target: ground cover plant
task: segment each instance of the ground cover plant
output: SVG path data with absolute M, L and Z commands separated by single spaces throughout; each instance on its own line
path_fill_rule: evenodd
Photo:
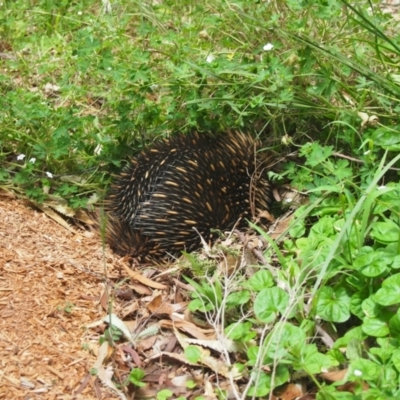
M 227 2 L 210 0 L 198 5 L 191 1 L 58 1 L 3 1 L 0 10 L 0 186 L 25 196 L 38 203 L 55 202 L 67 215 L 74 215 L 74 210 L 98 206 L 113 172 L 119 171 L 126 159 L 160 136 L 195 129 L 202 131 L 243 130 L 261 138 L 266 148 L 283 155 L 297 151 L 295 161 L 288 160 L 280 171 L 269 174 L 275 183 L 287 183 L 310 199 L 297 209 L 285 235 L 274 241 L 266 232 L 254 226 L 268 244 L 263 255 L 264 265 L 256 267 L 250 278 L 244 271 L 247 264 L 230 275 L 212 267 L 204 282 L 205 266 L 196 256 L 187 255 L 193 272 L 185 280 L 193 289 L 189 310 L 210 326 L 216 338 L 212 344 L 204 338 L 200 343 L 177 335 L 187 364 L 204 368 L 204 378 L 213 373 L 217 378 L 185 381 L 192 399 L 211 394 L 220 398 L 293 398 L 297 397 L 325 399 L 394 399 L 399 397 L 400 363 L 400 291 L 399 158 L 400 38 L 395 15 L 383 12 L 378 1 L 361 1 L 354 5 L 345 1 Z M 146 368 L 132 368 L 124 379 L 115 379 L 121 393 L 146 385 Z M 101 341 L 111 345 L 123 339 L 124 325 L 116 315 L 107 321 L 114 327 Z M 178 398 L 173 389 L 159 389 L 158 398 Z M 290 396 L 296 382 L 303 386 Z

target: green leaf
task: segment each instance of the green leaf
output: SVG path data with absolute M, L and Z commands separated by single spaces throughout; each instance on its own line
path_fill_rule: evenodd
M 136 386 L 141 387 L 147 386 L 146 385 L 146 384 L 140 381 L 144 378 L 145 374 L 145 373 L 142 369 L 138 368 L 136 368 L 132 370 L 131 371 L 128 378 L 129 381 Z
M 397 349 L 393 351 L 392 360 L 393 363 L 398 372 L 400 372 L 400 350 L 398 347 Z
M 248 365 L 255 365 L 257 361 L 258 356 L 260 349 L 260 347 L 258 346 L 250 346 L 247 350 Z
M 373 141 L 374 139 L 375 144 L 384 148 L 388 146 L 397 145 L 395 144 L 400 144 L 400 127 L 398 126 L 394 126 L 392 127 L 381 127 L 375 130 L 371 137 Z
M 353 262 L 352 267 L 358 270 L 360 270 L 363 275 L 369 277 L 375 277 L 381 275 L 387 269 L 387 265 L 391 263 L 393 258 L 388 253 L 381 251 L 374 251 L 374 249 L 370 247 L 364 246 L 361 250 L 358 255 Z
M 272 389 L 285 383 L 289 380 L 290 376 L 288 368 L 282 365 L 278 365 L 274 372 L 274 380 L 272 383 L 272 374 L 266 374 L 265 372 L 255 371 L 252 372 L 252 377 L 255 381 L 254 385 L 250 387 L 248 394 L 250 396 L 262 397 L 267 395 Z
M 363 331 L 368 335 L 370 336 L 377 337 L 383 337 L 388 335 L 389 333 L 389 329 L 387 321 L 384 320 L 379 318 L 364 318 L 362 326 Z
M 304 370 L 311 375 L 317 374 L 335 365 L 338 365 L 338 362 L 330 356 L 320 353 L 317 348 L 315 344 L 306 344 L 301 347 L 301 355 L 297 360 L 294 356 L 293 366 L 296 370 L 300 371 Z
M 195 299 L 190 302 L 188 306 L 188 309 L 193 312 L 197 311 L 206 312 L 210 311 L 214 309 L 214 306 L 210 303 L 206 304 L 200 299 Z
M 264 372 L 262 372 L 258 371 L 256 376 L 254 376 L 255 383 L 255 385 L 251 386 L 248 391 L 247 394 L 249 396 L 259 397 L 263 397 L 267 395 L 271 390 L 271 380 L 270 375 L 268 375 Z M 256 373 L 254 372 L 253 372 L 253 376 Z
M 317 166 L 333 154 L 333 146 L 322 146 L 316 142 L 308 143 L 301 148 L 300 153 L 301 155 L 306 157 L 306 165 L 313 167 Z
M 397 347 L 397 342 L 396 344 L 396 348 L 393 344 L 396 342 L 394 340 L 388 337 L 383 337 L 385 338 L 380 338 L 376 339 L 376 341 L 379 346 L 380 347 L 371 347 L 369 351 L 370 353 L 379 357 L 380 358 L 380 362 L 387 364 L 388 361 L 392 358 L 393 352 Z
M 384 280 L 382 284 L 382 288 L 381 288 L 376 292 L 375 297 L 376 302 L 384 306 L 388 306 L 400 303 L 400 274 L 395 274 Z
M 400 237 L 400 226 L 393 221 L 389 220 L 384 222 L 380 221 L 373 222 L 371 225 L 371 237 L 380 243 L 387 244 L 399 241 Z
M 398 309 L 397 314 L 392 317 L 389 321 L 389 328 L 391 336 L 398 338 L 400 337 L 400 314 L 399 316 L 400 309 Z
M 190 345 L 186 347 L 184 351 L 185 355 L 188 360 L 189 361 L 193 363 L 198 363 L 201 359 L 201 352 L 199 348 L 196 346 Z
M 230 293 L 227 297 L 226 302 L 226 307 L 230 308 L 246 304 L 250 299 L 251 296 L 250 291 L 246 290 Z
M 304 220 L 297 220 L 294 225 L 289 231 L 290 236 L 293 238 L 298 238 L 302 237 L 305 233 L 306 229 Z
M 307 342 L 307 336 L 303 329 L 299 327 L 289 323 L 278 322 L 274 327 L 274 328 L 267 336 L 263 344 L 262 349 L 264 353 L 264 363 L 274 362 L 275 359 L 284 359 L 288 357 L 288 354 L 291 354 L 297 351 L 300 352 L 300 348 Z
M 263 270 L 258 271 L 252 276 L 251 276 L 246 285 L 248 285 L 249 289 L 251 289 L 257 292 L 259 292 L 264 289 L 272 287 L 274 283 L 273 277 L 271 272 L 267 270 L 263 269 Z
M 391 268 L 394 269 L 400 269 L 400 255 L 396 255 L 393 259 L 393 261 L 391 265 Z
M 190 380 L 186 382 L 185 386 L 189 388 L 190 389 L 192 389 L 196 387 L 197 386 L 196 382 L 192 381 L 194 380 Z
M 254 312 L 257 318 L 261 321 L 265 323 L 271 322 L 275 320 L 278 313 L 284 313 L 287 308 L 289 301 L 289 295 L 283 290 L 274 286 L 273 288 L 263 289 L 257 296 L 254 303 Z
M 251 330 L 253 327 L 252 323 L 248 321 L 247 321 L 243 323 L 236 323 L 232 324 L 225 328 L 225 332 L 228 337 L 233 340 L 244 342 L 247 342 L 254 338 L 257 334 L 256 332 Z
M 166 389 L 159 391 L 157 394 L 157 400 L 166 400 L 174 395 L 172 391 L 167 389 Z
M 321 390 L 318 391 L 316 399 L 319 400 L 358 400 L 357 396 L 356 398 L 354 394 L 355 393 L 345 392 L 336 388 L 337 387 L 331 386 L 322 386 Z
M 327 321 L 336 322 L 344 322 L 348 320 L 350 316 L 350 297 L 347 292 L 345 288 L 341 287 L 333 288 L 325 286 L 321 288 L 318 294 L 317 299 L 316 313 L 323 319 Z
M 361 319 L 365 317 L 364 311 L 362 309 L 362 303 L 364 300 L 364 296 L 366 296 L 362 293 L 358 292 L 352 295 L 350 303 L 350 309 L 351 313 Z
M 340 338 L 334 343 L 334 348 L 339 349 L 343 347 L 347 347 L 348 346 L 350 342 L 354 342 L 354 341 L 360 344 L 361 343 L 365 340 L 366 336 L 362 330 L 363 329 L 359 326 L 355 328 L 353 328 L 348 331 Z
M 370 296 L 370 297 L 364 300 L 362 304 L 362 308 L 364 315 L 361 317 L 373 318 L 378 316 L 381 314 L 382 308 L 376 301 L 374 296 Z

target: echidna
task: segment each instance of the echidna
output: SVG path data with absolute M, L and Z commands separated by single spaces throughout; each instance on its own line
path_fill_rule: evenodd
M 107 200 L 108 216 L 107 239 L 112 249 L 118 253 L 135 257 L 144 260 L 162 258 L 169 255 L 179 255 L 182 250 L 191 251 L 198 248 L 201 240 L 199 234 L 206 240 L 210 240 L 211 236 L 210 229 L 230 230 L 239 222 L 238 226 L 246 226 L 246 220 L 263 210 L 267 210 L 271 197 L 271 187 L 263 171 L 265 165 L 255 151 L 257 144 L 251 137 L 240 133 L 232 133 L 216 136 L 195 133 L 188 135 L 180 134 L 159 142 L 139 154 L 118 177 L 112 186 Z

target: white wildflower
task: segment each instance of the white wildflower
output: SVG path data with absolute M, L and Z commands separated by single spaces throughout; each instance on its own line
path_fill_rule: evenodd
M 209 54 L 206 59 L 207 64 L 208 63 L 212 63 L 215 59 L 215 56 L 211 54 Z
M 94 152 L 94 154 L 99 155 L 101 154 L 102 149 L 102 145 L 100 144 L 98 144 L 95 149 Z
M 77 13 L 80 17 L 82 15 L 82 11 L 78 11 Z
M 47 171 L 46 173 L 47 177 L 51 179 L 52 177 L 53 179 L 53 174 L 52 173 Z
M 25 154 L 21 154 L 17 156 L 17 160 L 20 161 L 24 159 L 25 158 Z
M 47 94 L 53 94 L 60 91 L 60 87 L 57 85 L 52 84 L 50 83 L 46 83 L 44 87 L 44 92 Z
M 31 157 L 33 158 L 30 158 L 29 162 L 33 164 L 36 162 L 36 158 L 35 157 Z
M 355 369 L 353 373 L 356 377 L 361 377 L 363 375 L 362 371 L 361 371 L 357 369 Z
M 108 14 L 110 14 L 112 12 L 112 8 L 111 4 L 109 0 L 102 0 L 103 8 L 103 13 Z
M 266 51 L 271 51 L 273 49 L 274 45 L 270 43 L 267 43 L 267 44 L 263 46 L 263 50 Z

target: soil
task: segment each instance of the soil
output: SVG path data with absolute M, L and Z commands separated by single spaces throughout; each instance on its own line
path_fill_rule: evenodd
M 98 337 L 88 325 L 104 317 L 104 311 L 100 304 L 100 299 L 105 287 L 106 277 L 118 275 L 114 266 L 115 255 L 103 248 L 100 234 L 74 228 L 66 229 L 43 213 L 5 192 L 0 193 L 0 399 L 83 399 L 116 398 L 100 386 L 95 377 L 90 374 L 97 357 Z

